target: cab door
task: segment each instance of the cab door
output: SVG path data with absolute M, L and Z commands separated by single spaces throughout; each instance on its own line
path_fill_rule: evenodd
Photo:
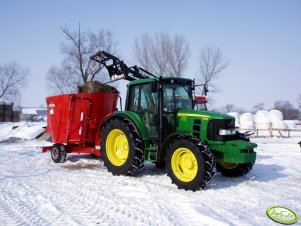
M 131 86 L 129 92 L 129 99 L 127 105 L 127 110 L 130 111 L 137 113 L 140 117 L 145 126 L 147 132 L 150 139 L 154 138 L 154 139 L 158 138 L 158 113 L 157 115 L 158 107 L 158 101 L 157 94 L 151 92 L 151 86 L 148 82 L 148 84 L 142 84 Z

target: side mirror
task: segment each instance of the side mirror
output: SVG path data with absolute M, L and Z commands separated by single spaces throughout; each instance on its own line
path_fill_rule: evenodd
M 158 91 L 158 89 L 157 82 L 151 82 L 151 92 L 153 93 L 157 93 Z

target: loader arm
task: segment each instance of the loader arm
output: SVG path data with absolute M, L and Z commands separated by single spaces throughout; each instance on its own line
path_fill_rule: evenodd
M 122 79 L 127 79 L 125 80 L 131 81 L 145 78 L 156 77 L 156 76 L 149 72 L 135 65 L 136 66 L 129 67 L 121 60 L 117 57 L 110 54 L 104 51 L 100 51 L 90 56 L 90 60 L 102 65 L 107 69 L 111 80 L 114 81 Z

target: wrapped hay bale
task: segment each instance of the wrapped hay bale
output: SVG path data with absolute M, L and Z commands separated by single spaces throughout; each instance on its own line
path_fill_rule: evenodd
M 284 122 L 286 125 L 288 129 L 296 129 L 296 122 L 293 120 L 284 120 Z
M 287 124 L 283 121 L 275 121 L 273 122 L 272 123 L 272 128 L 275 129 L 287 129 Z
M 255 117 L 255 125 L 256 129 L 263 129 L 268 130 L 270 127 L 270 125 L 269 112 L 265 110 L 260 110 L 256 112 Z
M 79 92 L 82 93 L 115 93 L 119 94 L 118 90 L 116 88 L 106 84 L 102 83 L 98 81 L 88 81 L 90 82 L 86 82 L 83 86 L 79 87 Z
M 272 128 L 275 129 L 286 129 L 287 127 L 287 126 L 283 120 L 283 115 L 281 111 L 277 110 L 270 110 L 269 115 L 269 119 L 272 125 Z
M 254 128 L 253 119 L 253 115 L 250 113 L 243 113 L 240 117 L 240 129 L 247 130 L 253 130 Z
M 227 114 L 235 118 L 235 127 L 240 127 L 239 117 L 239 113 L 237 112 L 231 112 L 227 113 Z
M 260 110 L 256 112 L 255 117 L 255 121 L 256 125 L 258 123 L 268 123 L 270 122 L 269 117 L 269 112 L 265 110 Z
M 277 110 L 270 110 L 269 112 L 269 116 L 270 122 L 274 123 L 273 122 L 283 121 L 283 115 L 281 111 Z

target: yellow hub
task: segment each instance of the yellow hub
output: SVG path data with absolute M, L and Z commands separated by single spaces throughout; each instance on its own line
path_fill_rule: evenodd
M 198 165 L 197 160 L 194 154 L 189 149 L 185 148 L 179 148 L 173 153 L 171 161 L 172 170 L 178 179 L 184 182 L 189 182 L 193 180 L 196 176 L 198 171 Z
M 229 163 L 225 162 L 222 160 L 220 160 L 219 163 L 222 167 L 229 170 L 234 169 L 240 164 L 234 163 Z
M 118 129 L 114 129 L 108 134 L 106 142 L 106 152 L 109 160 L 112 164 L 116 166 L 120 166 L 124 164 L 126 161 L 128 157 L 129 151 L 129 146 L 127 138 L 125 135 L 122 131 Z

